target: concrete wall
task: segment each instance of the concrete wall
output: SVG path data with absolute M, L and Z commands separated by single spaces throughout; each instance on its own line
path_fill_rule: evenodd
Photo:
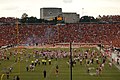
M 62 14 L 62 8 L 41 8 L 40 11 L 40 18 L 43 19 L 47 20 L 51 20 L 58 16 L 58 15 Z
M 63 19 L 65 22 L 66 23 L 78 23 L 79 21 L 79 14 L 75 13 L 63 13 L 62 16 L 63 14 Z

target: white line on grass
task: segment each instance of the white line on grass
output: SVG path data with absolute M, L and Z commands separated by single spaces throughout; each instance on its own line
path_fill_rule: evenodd
M 14 63 L 9 66 L 7 66 L 7 68 L 5 69 L 7 69 L 11 66 L 13 66 L 17 63 Z M 3 72 L 3 70 L 0 71 Z
M 54 69 L 57 63 L 57 60 L 49 70 L 48 75 L 46 79 L 49 78 L 50 75 L 53 69 L 53 67 Z
M 115 67 L 119 69 L 120 72 L 120 66 L 115 64 L 116 63 L 112 63 L 116 66 Z M 108 58 L 109 61 L 112 61 L 110 60 L 112 59 Z M 95 47 L 98 49 L 99 51 L 99 47 Z M 104 52 L 103 49 L 102 52 Z

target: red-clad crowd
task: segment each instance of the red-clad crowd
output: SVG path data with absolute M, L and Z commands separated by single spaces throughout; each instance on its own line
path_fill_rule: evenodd
M 98 23 L 91 24 L 87 24 L 83 23 L 85 24 L 75 24 L 57 25 L 34 24 L 20 25 L 19 24 L 18 32 L 19 30 L 18 36 L 18 40 L 17 37 L 17 29 L 16 25 L 0 25 L 0 42 L 0 46 L 12 44 L 17 44 L 18 41 L 20 45 L 21 44 L 34 44 L 39 43 L 37 44 L 48 43 L 57 43 L 57 42 L 61 43 L 66 42 L 73 41 L 77 43 L 79 42 L 82 43 L 98 43 L 107 44 L 111 45 L 111 44 L 116 47 L 120 47 L 120 25 L 118 24 L 96 24 Z
M 67 42 L 72 39 L 73 39 L 74 42 L 78 42 L 85 43 L 83 42 L 88 43 L 98 43 L 111 44 L 111 43 L 116 46 L 120 46 L 120 25 L 118 24 L 70 24 L 68 25 L 64 26 L 66 27 L 60 27 L 63 29 L 60 29 L 61 33 L 60 36 L 61 36 L 60 39 L 63 39 L 61 41 Z M 63 34 L 64 34 L 66 35 L 61 35 Z

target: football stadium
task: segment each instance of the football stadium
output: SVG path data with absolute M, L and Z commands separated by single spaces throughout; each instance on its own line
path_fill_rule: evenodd
M 40 19 L 32 16 L 30 18 L 27 13 L 23 13 L 21 18 L 9 17 L 0 17 L 0 79 L 3 80 L 120 80 L 120 15 L 108 15 L 100 16 L 96 18 L 92 16 L 80 16 L 78 13 L 74 12 L 64 12 L 63 13 L 62 8 L 54 7 L 42 7 L 44 8 L 40 8 Z

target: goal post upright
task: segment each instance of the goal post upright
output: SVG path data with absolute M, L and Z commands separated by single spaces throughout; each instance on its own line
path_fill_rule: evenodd
M 72 68 L 73 64 L 72 59 L 72 42 L 70 42 L 70 80 L 72 80 Z
M 17 39 L 17 51 L 18 59 L 20 59 L 19 46 L 19 40 L 20 42 L 19 37 L 19 23 L 17 18 L 16 25 L 16 30 L 17 34 L 16 39 L 17 37 L 16 41 Z M 19 66 L 19 75 L 20 73 L 20 60 L 18 60 Z

